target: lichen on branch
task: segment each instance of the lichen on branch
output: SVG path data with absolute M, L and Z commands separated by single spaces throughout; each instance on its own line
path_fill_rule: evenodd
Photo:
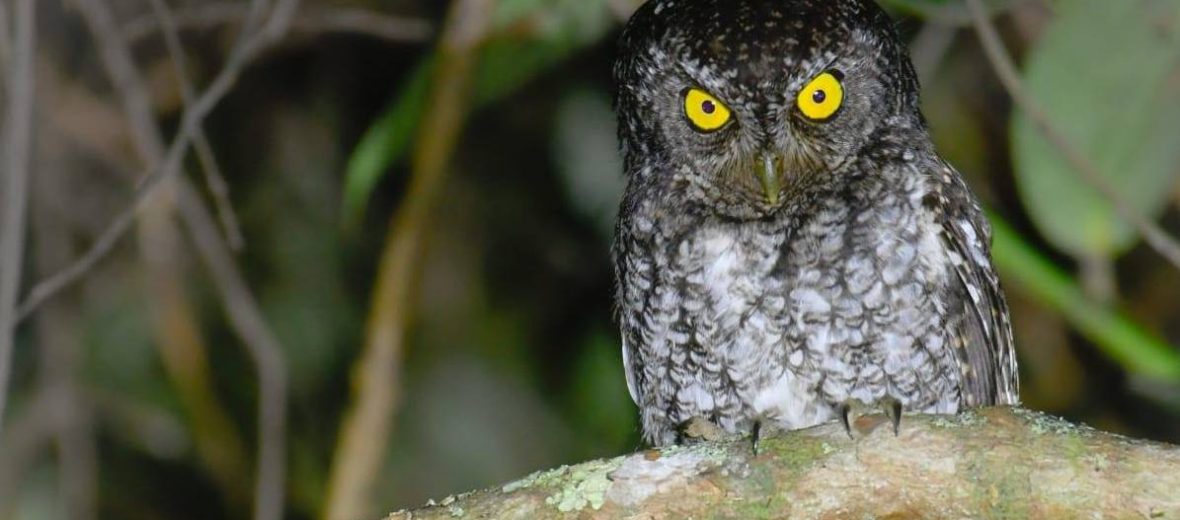
M 1073 424 L 1041 413 L 1015 408 L 991 408 L 954 415 L 906 415 L 896 437 L 883 416 L 861 417 L 854 426 L 855 440 L 836 422 L 764 438 L 756 456 L 747 438 L 647 451 L 543 471 L 503 486 L 447 498 L 419 509 L 390 514 L 389 520 L 464 518 L 528 519 L 597 518 L 669 519 L 684 518 L 1066 518 L 1079 517 L 1180 519 L 1180 447 L 1128 438 Z

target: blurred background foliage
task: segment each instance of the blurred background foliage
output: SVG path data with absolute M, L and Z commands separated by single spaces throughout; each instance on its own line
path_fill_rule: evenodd
M 465 115 L 422 229 L 422 247 L 411 284 L 401 361 L 383 375 L 399 389 L 387 434 L 367 440 L 380 455 L 373 492 L 362 508 L 372 515 L 517 477 L 534 470 L 639 449 L 636 411 L 627 396 L 612 311 L 608 250 L 623 180 L 616 148 L 610 72 L 615 38 L 635 2 L 627 0 L 498 0 L 473 51 Z M 437 43 L 447 24 L 448 3 L 422 0 L 307 0 L 287 36 L 251 64 L 205 125 L 245 241 L 235 256 L 282 348 L 288 371 L 286 518 L 323 518 L 342 423 L 351 404 L 369 322 L 385 319 L 373 301 L 392 217 L 404 206 L 416 174 L 415 155 L 448 55 Z M 142 224 L 78 284 L 43 306 L 19 329 L 10 397 L 0 441 L 0 518 L 249 518 L 256 444 L 257 377 L 192 246 L 182 234 L 155 233 Z M 922 77 L 926 115 L 940 151 L 964 172 L 992 215 L 996 233 L 995 256 L 1010 298 L 1026 405 L 1127 435 L 1180 443 L 1180 269 L 1155 253 L 1098 192 L 1086 184 L 1026 113 L 1014 108 L 973 32 L 970 11 L 958 0 L 888 0 Z M 1008 0 L 988 2 L 1028 92 L 1130 206 L 1175 235 L 1180 227 L 1180 0 Z M 141 173 L 126 120 L 89 32 L 72 0 L 38 1 L 37 124 L 25 288 L 76 259 L 127 202 Z M 151 106 L 167 136 L 177 132 L 184 95 L 148 0 L 113 0 L 110 8 L 143 74 Z M 194 83 L 206 85 L 224 61 L 246 4 L 230 1 L 171 0 Z M 189 157 L 185 174 L 203 185 L 198 160 Z

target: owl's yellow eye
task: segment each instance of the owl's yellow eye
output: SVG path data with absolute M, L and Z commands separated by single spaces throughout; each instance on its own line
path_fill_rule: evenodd
M 819 74 L 799 92 L 797 99 L 797 106 L 802 114 L 809 119 L 817 121 L 824 121 L 836 114 L 844 101 L 844 92 L 839 73 L 830 71 Z
M 686 116 L 696 129 L 703 132 L 711 132 L 721 128 L 730 121 L 732 115 L 730 109 L 719 100 L 703 90 L 697 88 L 693 88 L 686 91 L 684 99 Z

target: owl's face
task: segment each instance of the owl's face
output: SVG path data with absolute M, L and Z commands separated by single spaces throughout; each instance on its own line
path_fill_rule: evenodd
M 623 33 L 616 70 L 620 132 L 628 173 L 649 183 L 676 187 L 689 198 L 725 216 L 755 219 L 777 211 L 804 185 L 829 180 L 848 161 L 880 137 L 879 132 L 898 116 L 920 121 L 917 109 L 917 86 L 911 63 L 888 18 L 872 0 L 651 0 L 636 13 Z

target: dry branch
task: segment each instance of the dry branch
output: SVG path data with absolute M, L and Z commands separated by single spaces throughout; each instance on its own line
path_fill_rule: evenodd
M 10 48 L 13 43 L 11 36 L 9 25 L 9 21 L 8 8 L 5 2 L 0 2 L 0 72 L 3 72 L 5 77 L 9 76 L 8 65 L 9 55 L 11 51 Z M 7 89 L 7 85 L 3 85 L 0 81 L 0 93 Z
M 377 12 L 358 8 L 336 7 L 309 7 L 300 10 L 291 22 L 293 31 L 315 34 L 332 32 L 364 35 L 392 42 L 421 42 L 431 37 L 434 31 L 429 20 L 419 18 L 387 15 Z M 207 29 L 225 25 L 242 23 L 248 13 L 248 7 L 240 2 L 213 2 L 182 7 L 175 13 L 178 30 Z M 131 21 L 123 26 L 122 35 L 128 42 L 137 43 L 161 31 L 163 26 L 159 17 L 148 14 Z
M 229 200 L 229 188 L 205 131 L 198 125 L 193 137 L 193 148 L 204 173 L 207 187 L 211 196 L 228 243 L 231 249 L 238 251 L 244 247 L 244 240 L 237 217 Z M 196 90 L 188 74 L 187 59 L 181 43 L 176 23 L 171 10 L 163 0 L 150 0 L 152 10 L 159 20 L 164 42 L 177 79 L 180 87 L 182 105 L 186 110 L 195 102 Z
M 283 516 L 285 472 L 286 369 L 281 346 L 265 321 L 255 300 L 201 199 L 187 178 L 177 175 L 188 142 L 198 134 L 202 119 L 229 89 L 250 59 L 284 35 L 300 0 L 279 0 L 272 8 L 268 0 L 252 0 L 241 34 L 222 70 L 204 92 L 185 107 L 179 132 L 171 146 L 165 146 L 164 138 L 156 126 L 142 78 L 126 43 L 120 36 L 108 4 L 102 0 L 77 0 L 76 4 L 99 45 L 99 55 L 118 93 L 129 122 L 133 142 L 141 159 L 153 173 L 145 180 L 130 210 L 121 215 L 102 237 L 113 243 L 127 226 L 124 220 L 142 205 L 160 203 L 163 199 L 147 199 L 153 188 L 162 185 L 174 190 L 179 211 L 223 301 L 223 312 L 254 362 L 259 381 L 258 426 L 258 461 L 256 468 L 254 516 L 255 520 L 277 520 Z M 104 253 L 97 244 L 84 258 L 74 265 L 96 262 Z M 70 268 L 61 275 L 65 281 L 84 272 Z M 31 299 L 36 303 L 37 291 L 35 287 Z
M 5 114 L 0 122 L 0 218 L 0 427 L 3 421 L 16 330 L 20 320 L 17 308 L 17 297 L 20 284 L 25 241 L 26 208 L 28 199 L 27 188 L 30 176 L 30 160 L 34 120 L 35 86 L 34 61 L 36 53 L 36 31 L 35 4 L 30 0 L 15 1 L 14 12 L 15 29 L 12 34 L 12 64 L 0 81 L 7 82 Z
M 462 0 L 452 4 L 438 48 L 438 62 L 433 83 L 436 87 L 428 99 L 411 166 L 412 175 L 407 195 L 392 216 L 379 267 L 366 329 L 365 346 L 353 369 L 354 385 L 352 402 L 343 419 L 330 471 L 324 517 L 328 520 L 351 520 L 371 513 L 371 491 L 377 481 L 400 398 L 401 364 L 409 322 L 414 285 L 433 212 L 448 176 L 449 160 L 465 122 L 476 61 L 476 52 L 488 29 L 496 0 Z
M 994 408 L 952 416 L 906 415 L 899 435 L 895 437 L 882 416 L 862 417 L 855 426 L 859 439 L 851 440 L 840 425 L 832 423 L 763 440 L 759 456 L 754 456 L 746 439 L 656 450 L 545 471 L 497 488 L 449 498 L 425 508 L 391 514 L 389 520 L 469 518 L 524 519 L 595 518 L 667 519 L 680 518 L 1140 518 L 1180 519 L 1180 447 L 1120 437 L 1022 409 Z
M 163 180 L 173 177 L 179 171 L 187 149 L 201 123 L 229 92 L 248 65 L 264 51 L 279 41 L 287 31 L 294 11 L 298 8 L 299 0 L 286 0 L 278 4 L 262 25 L 256 28 L 254 11 L 261 12 L 262 0 L 253 0 L 245 27 L 252 31 L 242 33 L 221 70 L 191 105 L 182 112 L 177 133 L 168 147 L 162 164 L 150 170 L 139 186 L 129 207 L 114 218 L 84 254 L 69 266 L 49 278 L 39 281 L 17 307 L 16 323 L 23 321 L 47 300 L 81 279 L 99 262 L 106 257 L 131 226 L 136 215 Z

